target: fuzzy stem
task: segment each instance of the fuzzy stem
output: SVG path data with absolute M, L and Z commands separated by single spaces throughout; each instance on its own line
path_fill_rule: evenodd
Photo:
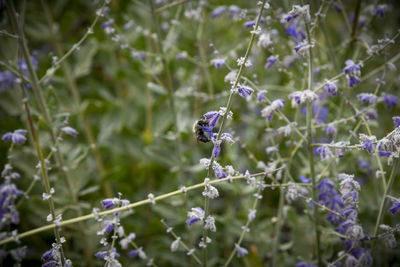
M 78 217 L 66 220 L 61 221 L 59 225 L 60 227 L 84 221 L 95 218 L 95 217 L 107 215 L 128 210 L 151 203 L 153 201 L 147 198 L 143 200 L 132 203 L 126 206 L 105 211 L 97 213 L 93 213 Z M 7 243 L 42 232 L 54 228 L 58 226 L 54 224 L 50 224 L 45 226 L 44 226 L 33 229 L 12 237 L 0 240 L 0 246 Z M 173 196 L 179 195 L 184 193 L 182 189 L 179 189 L 162 195 L 154 197 L 154 201 L 158 201 L 169 198 Z M 238 176 L 230 177 L 214 180 L 209 181 L 208 184 L 217 184 L 225 182 L 229 182 L 231 180 L 243 179 L 246 177 L 244 175 Z M 186 188 L 186 192 L 196 189 L 201 188 L 205 186 L 205 182 L 203 182 L 187 187 Z M 251 177 L 263 176 L 274 172 L 279 170 L 283 168 L 279 168 L 269 172 L 264 172 L 253 174 L 252 173 Z M 270 184 L 265 187 L 274 187 L 289 186 L 290 184 Z M 309 184 L 299 183 L 297 185 L 306 186 L 310 186 Z
M 312 198 L 315 203 L 317 201 L 316 180 L 314 165 L 314 159 L 312 141 L 313 143 L 312 132 L 312 117 L 313 111 L 311 102 L 307 102 L 307 126 L 308 148 L 308 154 L 309 162 L 310 174 L 312 181 Z M 306 28 L 309 48 L 308 59 L 308 89 L 312 91 L 313 83 L 312 85 L 313 73 L 312 48 L 312 43 L 310 31 L 308 23 L 306 19 L 304 19 Z M 316 245 L 316 253 L 318 264 L 318 266 L 322 266 L 320 246 L 319 216 L 319 211 L 316 207 L 314 210 L 314 222 Z
M 383 217 L 383 212 L 387 196 L 396 176 L 397 169 L 399 164 L 399 159 L 395 158 L 394 160 L 392 169 L 388 183 L 385 189 L 384 194 L 381 201 L 377 219 L 374 229 L 373 236 L 377 236 L 379 227 L 380 223 L 381 224 Z M 377 240 L 374 240 L 371 249 L 371 255 L 374 255 L 374 252 Z

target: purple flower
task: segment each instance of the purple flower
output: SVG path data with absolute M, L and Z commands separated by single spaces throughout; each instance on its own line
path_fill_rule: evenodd
M 135 248 L 134 250 L 130 250 L 128 253 L 129 258 L 135 258 L 139 253 Z
M 16 78 L 12 72 L 7 70 L 3 72 L 0 72 L 0 94 L 6 90 L 13 87 L 15 83 L 16 79 Z
M 248 21 L 244 23 L 244 26 L 247 28 L 252 28 L 254 25 L 255 27 L 256 21 Z M 264 22 L 264 20 L 262 17 L 260 20 L 260 24 Z
M 218 6 L 218 7 L 214 9 L 211 13 L 211 18 L 216 18 L 221 16 L 226 10 L 227 9 L 226 6 Z
M 379 18 L 383 18 L 385 14 L 384 11 L 386 6 L 384 5 L 379 5 L 375 8 L 375 12 L 376 14 Z
M 207 120 L 209 120 L 209 126 L 211 129 L 215 127 L 221 115 L 220 114 L 218 111 L 210 111 L 203 115 L 203 117 Z
M 239 85 L 238 91 L 239 95 L 244 98 L 246 98 L 246 97 L 251 95 L 254 91 L 253 89 L 247 86 L 241 85 L 240 87 Z
M 106 233 L 109 234 L 114 230 L 115 226 L 114 222 L 110 220 L 106 220 L 105 222 L 104 220 L 104 226 L 105 226 L 104 228 Z
M 389 157 L 393 154 L 391 152 L 387 151 L 379 151 L 379 156 L 382 157 Z
M 277 57 L 275 56 L 270 56 L 267 58 L 267 62 L 266 67 L 267 69 L 272 68 L 277 60 Z
M 101 201 L 101 203 L 104 209 L 111 209 L 115 207 L 115 203 L 116 204 L 114 199 L 110 198 L 106 199 L 105 199 Z
M 297 53 L 303 48 L 307 45 L 307 44 L 303 42 L 301 42 L 297 43 L 297 44 L 294 48 L 295 52 L 297 52 Z
M 71 136 L 76 137 L 78 133 L 75 129 L 69 126 L 64 126 L 66 127 L 61 128 L 62 131 L 67 134 Z
M 395 127 L 396 128 L 400 126 L 400 116 L 394 116 L 396 117 L 392 117 L 393 121 L 394 121 Z
M 312 180 L 302 175 L 300 175 L 299 178 L 302 183 L 310 183 L 311 181 Z
M 346 64 L 345 68 L 343 70 L 344 74 L 345 73 L 348 80 L 348 85 L 351 89 L 352 88 L 357 84 L 360 83 L 361 70 L 360 66 L 356 64 L 351 60 L 346 60 L 345 64 Z
M 395 201 L 392 206 L 389 210 L 393 215 L 398 212 L 400 211 L 400 201 Z
M 226 178 L 227 176 L 225 172 L 221 166 L 220 166 L 216 168 L 215 169 L 214 171 L 216 176 L 218 179 Z
M 367 152 L 371 154 L 373 152 L 373 148 L 372 141 L 368 139 L 364 141 L 362 149 L 363 148 L 365 150 L 369 151 Z
M 230 7 L 229 5 L 229 16 L 232 17 L 236 14 L 239 14 L 241 11 L 240 7 L 239 7 L 235 5 L 231 5 Z
M 53 267 L 58 266 L 58 265 L 57 261 L 51 260 L 53 261 L 49 261 L 43 264 L 42 267 Z
M 99 259 L 104 259 L 104 258 L 108 253 L 108 251 L 100 251 L 96 253 L 95 256 Z
M 236 249 L 237 253 L 237 255 L 239 258 L 248 255 L 248 251 L 244 248 L 239 246 L 240 245 L 235 244 Z
M 377 98 L 374 94 L 368 93 L 360 93 L 362 94 L 358 94 L 357 96 L 360 101 L 365 104 L 365 103 L 369 102 L 369 104 L 371 104 L 375 103 Z
M 388 94 L 384 94 L 384 96 L 383 96 L 386 108 L 386 109 L 390 110 L 394 107 L 397 106 L 398 102 L 398 100 L 397 96 Z
M 218 68 L 222 67 L 225 63 L 225 59 L 223 58 L 218 58 L 211 60 L 211 64 L 213 64 L 215 68 Z
M 53 256 L 54 251 L 55 250 L 51 249 L 47 251 L 42 255 L 41 259 L 44 261 L 47 261 L 51 259 Z
M 26 137 L 27 131 L 22 129 L 18 129 L 11 133 L 10 131 L 2 136 L 2 140 L 5 142 L 8 142 L 11 138 L 11 141 L 15 144 L 22 144 L 26 142 Z
M 325 84 L 325 89 L 331 97 L 332 96 L 336 96 L 337 92 L 337 87 L 335 83 L 333 82 L 327 82 L 326 86 Z
M 195 223 L 201 219 L 198 218 L 188 218 L 186 222 L 188 226 L 191 226 Z
M 257 95 L 257 100 L 258 102 L 262 102 L 264 98 L 266 92 L 267 94 L 267 91 L 265 90 L 261 90 Z
M 215 144 L 212 152 L 214 158 L 218 157 L 218 156 L 220 153 L 221 149 L 220 144 Z
M 294 22 L 287 28 L 286 33 L 286 34 L 290 35 L 297 40 L 297 33 L 296 26 L 296 22 Z
M 334 1 L 333 6 L 334 8 L 337 13 L 341 13 L 342 11 L 342 10 L 339 5 L 335 2 Z
M 332 135 L 336 134 L 336 129 L 334 125 L 328 125 L 325 129 L 327 135 Z

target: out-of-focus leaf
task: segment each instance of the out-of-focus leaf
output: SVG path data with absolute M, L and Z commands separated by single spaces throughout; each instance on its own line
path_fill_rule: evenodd
M 93 58 L 96 53 L 98 48 L 98 44 L 96 40 L 94 39 L 90 39 L 84 43 L 79 49 L 76 53 L 76 61 L 74 65 L 73 71 L 73 75 L 76 79 L 77 78 L 84 76 L 90 73 L 90 72 L 92 65 Z

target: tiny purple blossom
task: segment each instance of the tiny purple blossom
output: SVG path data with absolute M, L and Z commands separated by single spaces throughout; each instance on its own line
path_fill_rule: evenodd
M 221 68 L 225 63 L 225 59 L 223 58 L 216 58 L 212 60 L 211 59 L 211 64 L 213 64 L 215 68 Z
M 22 144 L 26 142 L 26 137 L 27 131 L 22 129 L 18 129 L 11 133 L 10 131 L 2 136 L 2 140 L 7 143 L 10 139 L 14 144 L 18 144 L 18 145 Z
M 379 151 L 379 156 L 382 157 L 389 157 L 393 154 L 389 151 Z
M 140 253 L 138 251 L 134 249 L 135 250 L 130 250 L 128 253 L 129 258 L 134 258 Z
M 360 66 L 356 64 L 351 60 L 346 60 L 345 64 L 346 64 L 345 68 L 343 70 L 344 74 L 345 73 L 348 80 L 348 85 L 351 89 L 352 88 L 357 84 L 360 83 L 361 70 Z
M 107 220 L 105 221 L 104 222 L 105 227 L 105 231 L 108 235 L 109 234 L 114 230 L 115 226 L 113 221 Z
M 337 92 L 337 87 L 335 83 L 333 82 L 327 82 L 326 86 L 325 84 L 325 89 L 329 94 L 331 96 L 336 96 Z
M 247 86 L 241 85 L 240 87 L 239 85 L 238 91 L 239 95 L 244 98 L 246 98 L 248 96 L 253 95 L 251 94 L 255 91 L 253 89 Z
M 12 72 L 7 70 L 3 72 L 0 72 L 0 94 L 6 90 L 13 87 L 15 83 L 16 79 L 16 78 Z
M 265 67 L 268 69 L 273 67 L 276 61 L 277 61 L 277 57 L 275 56 L 269 56 L 267 59 L 267 63 Z
M 336 129 L 334 125 L 328 125 L 325 129 L 327 135 L 334 135 L 336 133 Z
M 109 199 L 105 199 L 101 201 L 101 203 L 105 210 L 106 209 L 111 209 L 115 207 L 115 203 L 114 199 L 108 198 Z
M 226 178 L 227 176 L 227 175 L 223 169 L 222 167 L 216 167 L 214 171 L 217 178 L 219 179 Z
M 360 101 L 365 104 L 366 103 L 368 102 L 369 104 L 373 104 L 375 103 L 377 98 L 374 94 L 368 93 L 360 93 L 362 94 L 358 94 L 357 96 Z
M 301 42 L 297 43 L 297 44 L 294 48 L 295 52 L 297 52 L 297 53 L 303 48 L 307 45 L 307 44 L 303 42 Z
M 240 245 L 235 244 L 236 249 L 237 253 L 237 255 L 239 258 L 248 255 L 248 251 L 244 248 L 239 246 Z
M 389 210 L 393 215 L 398 212 L 400 211 L 400 201 L 395 201 L 392 206 Z
M 51 259 L 53 257 L 54 251 L 55 250 L 51 249 L 47 251 L 42 255 L 41 259 L 44 261 L 47 261 Z
M 311 181 L 312 180 L 302 175 L 300 175 L 299 178 L 302 183 L 310 183 Z
M 230 7 L 229 5 L 229 16 L 232 17 L 236 14 L 239 14 L 241 11 L 240 7 L 239 7 L 235 5 L 231 5 Z
M 379 18 L 383 18 L 385 14 L 384 11 L 386 6 L 384 5 L 379 5 L 375 8 L 375 12 L 376 14 Z
M 221 148 L 220 144 L 215 144 L 213 149 L 212 153 L 214 157 L 214 158 L 218 157 L 219 153 L 220 155 Z
M 371 140 L 368 139 L 364 141 L 362 149 L 363 148 L 365 150 L 367 150 L 369 154 L 370 152 L 370 155 L 373 151 L 373 146 Z
M 57 261 L 51 260 L 53 261 L 49 261 L 43 264 L 42 267 L 53 267 L 58 266 L 58 265 Z
M 69 126 L 64 126 L 66 127 L 61 128 L 62 131 L 67 134 L 71 136 L 76 137 L 78 134 L 78 132 L 73 128 Z
M 400 116 L 396 116 L 392 117 L 394 124 L 395 124 L 395 128 L 399 127 L 400 125 Z
M 264 98 L 264 97 L 267 92 L 266 90 L 261 90 L 257 95 L 257 100 L 258 102 L 262 102 Z
M 398 102 L 398 97 L 394 95 L 387 94 L 383 94 L 385 95 L 383 96 L 386 108 L 386 109 L 390 110 L 394 107 L 397 106 Z
M 248 21 L 244 23 L 244 26 L 247 28 L 252 28 L 254 25 L 255 27 L 256 21 Z M 262 17 L 260 20 L 260 24 L 264 22 L 264 20 Z
M 95 256 L 99 259 L 104 259 L 104 258 L 108 253 L 108 251 L 100 251 L 96 253 Z
M 227 9 L 226 6 L 218 6 L 218 7 L 214 9 L 211 13 L 211 18 L 216 18 L 221 16 L 226 10 Z
M 211 129 L 215 127 L 218 122 L 219 119 L 221 115 L 220 114 L 218 111 L 211 111 L 206 113 L 202 116 L 207 120 L 209 120 L 209 126 Z

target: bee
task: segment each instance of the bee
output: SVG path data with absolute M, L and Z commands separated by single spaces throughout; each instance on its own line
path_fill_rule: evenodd
M 198 141 L 205 143 L 210 142 L 210 138 L 204 133 L 209 132 L 209 124 L 207 121 L 203 120 L 199 120 L 195 122 L 193 126 L 193 132 L 194 132 L 196 136 L 197 142 L 200 142 Z

